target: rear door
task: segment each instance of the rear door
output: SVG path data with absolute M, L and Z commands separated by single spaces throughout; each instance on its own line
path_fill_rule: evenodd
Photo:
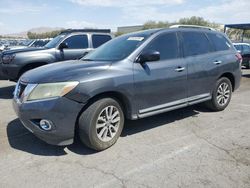
M 92 46 L 93 48 L 97 48 L 108 41 L 112 39 L 110 35 L 100 34 L 92 34 L 91 39 L 92 37 Z
M 134 76 L 135 96 L 140 115 L 142 118 L 146 114 L 151 114 L 156 113 L 160 110 L 166 110 L 175 107 L 179 105 L 186 105 L 187 89 L 187 76 L 186 63 L 180 54 L 178 38 L 176 32 L 170 32 L 161 34 L 151 41 L 142 51 L 150 51 L 152 50 L 160 52 L 160 61 L 148 62 L 142 64 L 138 63 L 134 63 Z
M 189 31 L 184 31 L 180 34 L 182 35 L 184 55 L 188 63 L 188 91 L 189 103 L 202 101 L 211 98 L 211 94 L 217 79 L 224 72 L 231 71 L 232 69 L 230 62 L 233 59 L 235 59 L 234 54 L 231 53 L 230 48 L 231 48 L 230 44 L 224 36 L 220 34 L 213 32 Z
M 215 57 L 212 55 L 213 50 L 211 45 L 205 33 L 198 31 L 182 31 L 181 33 L 182 39 L 184 56 L 187 62 L 188 71 L 187 73 L 188 99 L 190 103 L 195 102 L 202 100 L 205 100 L 211 96 L 211 88 L 214 83 L 214 78 L 218 73 L 217 69 L 213 62 Z

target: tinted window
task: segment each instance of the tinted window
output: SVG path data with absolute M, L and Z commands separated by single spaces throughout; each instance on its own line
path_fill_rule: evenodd
M 177 58 L 178 56 L 178 44 L 177 40 L 176 33 L 167 33 L 169 34 L 164 34 L 158 37 L 151 42 L 144 50 L 145 51 L 154 50 L 160 52 L 160 59 L 163 60 Z
M 245 54 L 249 54 L 250 52 L 250 46 L 246 45 L 243 45 L 243 53 Z
M 88 39 L 86 35 L 76 35 L 72 36 L 66 39 L 64 42 L 67 43 L 69 49 L 81 49 L 88 48 Z
M 55 48 L 58 44 L 65 36 L 66 35 L 58 35 L 58 36 L 54 38 L 44 46 L 47 48 Z
M 210 46 L 209 42 L 204 33 L 194 32 L 183 32 L 182 35 L 183 37 L 184 53 L 185 56 L 190 56 L 204 54 L 208 53 L 210 50 Z
M 93 48 L 96 48 L 100 46 L 106 42 L 110 40 L 111 40 L 111 36 L 107 35 L 98 35 L 94 34 L 96 35 L 92 35 L 92 38 Z
M 138 33 L 123 35 L 114 39 L 109 41 L 90 53 L 86 55 L 83 59 L 84 60 L 94 60 L 99 61 L 97 60 L 104 61 L 114 61 L 121 60 L 127 57 L 137 48 L 149 37 L 151 33 L 147 32 L 142 32 Z
M 220 51 L 229 50 L 231 46 L 227 39 L 222 35 L 221 34 L 207 33 L 208 38 L 209 38 L 214 45 L 216 51 Z
M 238 51 L 242 51 L 242 46 L 240 45 L 235 45 L 235 47 Z

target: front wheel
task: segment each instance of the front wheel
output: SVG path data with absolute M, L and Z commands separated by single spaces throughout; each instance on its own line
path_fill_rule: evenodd
M 231 99 L 232 93 L 232 86 L 231 82 L 228 78 L 224 77 L 223 77 L 218 80 L 217 81 L 214 89 L 212 95 L 212 99 L 206 103 L 208 107 L 214 111 L 221 111 L 225 109 L 228 105 Z
M 122 131 L 124 124 L 124 115 L 121 106 L 117 100 L 110 98 L 104 98 L 99 100 L 98 100 L 88 107 L 81 115 L 79 119 L 79 136 L 82 142 L 87 146 L 95 150 L 99 151 L 104 150 L 115 144 L 119 137 Z

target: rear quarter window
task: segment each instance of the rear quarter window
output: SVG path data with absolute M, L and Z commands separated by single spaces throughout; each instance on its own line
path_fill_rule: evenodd
M 201 32 L 196 32 L 189 31 L 185 32 L 182 32 L 183 43 L 184 51 L 184 55 L 187 56 L 192 56 L 204 54 L 209 53 L 211 48 L 210 44 L 205 34 Z
M 223 35 L 216 33 L 207 33 L 207 35 L 209 39 L 213 44 L 216 51 L 222 51 L 229 50 L 231 48 L 231 44 L 230 43 Z
M 95 34 L 93 35 L 92 36 L 92 40 L 93 48 L 96 48 L 100 46 L 110 40 L 111 40 L 111 36 L 107 35 L 101 35 Z

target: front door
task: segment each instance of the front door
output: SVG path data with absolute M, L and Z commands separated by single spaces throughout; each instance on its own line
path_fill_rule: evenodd
M 173 32 L 167 32 L 169 33 L 164 33 L 158 36 L 149 43 L 143 50 L 144 51 L 155 50 L 160 52 L 160 60 L 152 62 L 140 63 L 134 63 L 134 78 L 135 96 L 138 108 L 139 115 L 141 117 L 167 110 L 182 105 L 186 105 L 187 89 L 187 66 L 183 58 L 181 58 L 177 33 Z
M 66 60 L 71 60 L 78 59 L 82 57 L 88 52 L 89 52 L 88 36 L 83 34 L 81 35 L 74 35 L 69 37 L 63 41 L 66 45 L 67 43 L 68 48 L 60 49 L 59 48 L 57 54 L 59 58 L 59 60 L 63 61 Z

